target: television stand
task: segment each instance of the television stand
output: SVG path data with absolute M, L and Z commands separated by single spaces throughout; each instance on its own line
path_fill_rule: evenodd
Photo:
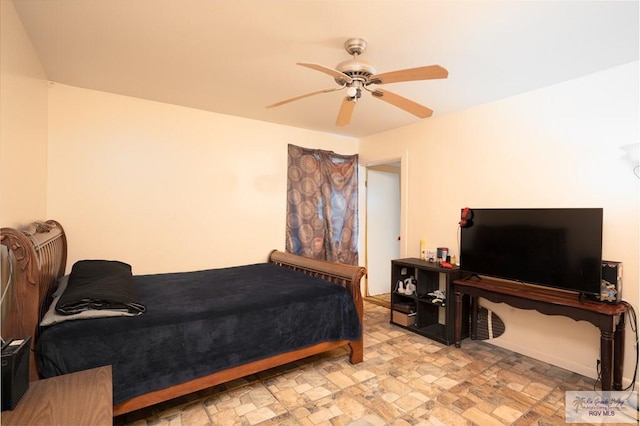
M 624 355 L 624 325 L 627 308 L 625 303 L 611 304 L 581 300 L 574 293 L 548 288 L 537 287 L 520 283 L 499 281 L 483 277 L 479 280 L 459 279 L 452 282 L 455 299 L 454 342 L 456 347 L 460 347 L 461 333 L 462 328 L 463 296 L 468 294 L 471 307 L 471 325 L 470 338 L 475 339 L 477 327 L 476 322 L 478 305 L 477 298 L 481 297 L 496 303 L 505 303 L 511 306 L 522 309 L 535 310 L 543 314 L 566 316 L 577 321 L 581 320 L 588 321 L 600 329 L 600 353 L 602 382 L 602 390 L 621 390 Z

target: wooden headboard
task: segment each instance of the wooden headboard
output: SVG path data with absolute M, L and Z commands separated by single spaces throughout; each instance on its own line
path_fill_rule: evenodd
M 35 222 L 22 229 L 0 228 L 0 242 L 8 248 L 11 268 L 9 287 L 2 302 L 3 316 L 1 331 L 3 339 L 31 337 L 30 370 L 30 381 L 38 380 L 38 376 L 33 349 L 38 336 L 39 326 L 42 314 L 51 301 L 51 295 L 56 289 L 57 279 L 64 275 L 67 256 L 67 240 L 62 226 L 54 220 L 43 222 Z

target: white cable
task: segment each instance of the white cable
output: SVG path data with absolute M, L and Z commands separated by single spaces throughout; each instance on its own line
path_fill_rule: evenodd
M 7 284 L 5 288 L 0 297 L 0 306 L 2 306 L 2 302 L 3 303 L 7 293 L 11 286 L 12 282 L 13 272 L 12 251 L 8 249 L 7 250 L 7 257 L 9 268 L 9 274 Z
M 7 262 L 9 266 L 9 273 L 8 277 L 7 284 L 0 298 L 0 310 L 3 305 L 6 295 L 12 285 L 13 271 L 13 251 L 7 248 Z M 0 341 L 1 339 L 3 345 L 5 342 L 4 338 L 0 336 Z

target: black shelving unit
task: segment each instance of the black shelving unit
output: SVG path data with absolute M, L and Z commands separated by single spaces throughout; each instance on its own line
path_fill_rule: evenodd
M 461 272 L 456 266 L 452 269 L 440 267 L 437 263 L 430 262 L 415 258 L 391 260 L 391 311 L 390 322 L 404 328 L 447 345 L 454 344 L 454 298 L 452 281 L 461 277 Z M 398 282 L 406 280 L 412 276 L 415 278 L 416 291 L 409 295 L 400 293 Z M 437 290 L 441 291 L 447 296 L 441 300 L 437 299 L 432 293 Z M 464 320 L 462 330 L 463 336 L 468 336 L 468 322 Z M 408 306 L 412 314 L 406 322 Z M 463 313 L 463 318 L 468 318 L 468 311 Z M 468 303 L 462 305 L 468 306 Z

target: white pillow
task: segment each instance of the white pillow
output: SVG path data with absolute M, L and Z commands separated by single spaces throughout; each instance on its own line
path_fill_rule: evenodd
M 53 300 L 47 311 L 43 317 L 40 326 L 45 327 L 69 320 L 103 318 L 106 317 L 133 316 L 138 315 L 136 314 L 121 310 L 87 310 L 76 314 L 64 315 L 58 313 L 55 308 L 60 297 L 66 289 L 68 283 L 69 275 L 65 275 L 58 280 L 58 289 L 52 294 Z

